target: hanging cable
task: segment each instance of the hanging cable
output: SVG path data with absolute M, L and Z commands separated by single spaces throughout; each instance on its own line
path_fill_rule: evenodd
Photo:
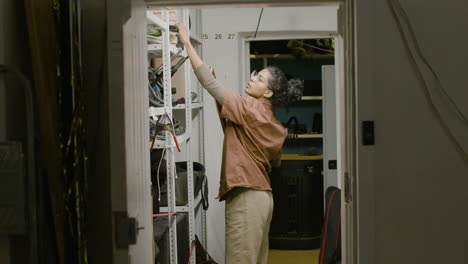
M 256 38 L 258 30 L 261 20 L 264 8 L 262 8 L 260 13 L 256 29 L 255 34 L 253 38 Z
M 177 137 L 175 133 L 175 126 L 173 121 L 170 117 L 166 111 L 165 110 L 165 114 L 168 119 L 169 119 L 170 123 L 170 124 L 172 128 L 170 131 L 171 135 L 172 134 L 176 148 L 178 149 L 178 152 L 182 152 L 181 151 Z
M 438 75 L 428 61 L 422 52 L 422 50 L 419 45 L 419 43 L 412 25 L 406 12 L 403 8 L 398 0 L 394 2 L 396 8 L 401 12 L 401 15 L 406 25 L 406 27 L 409 33 L 416 52 L 424 64 L 426 65 L 436 81 L 438 86 L 450 101 L 452 105 L 460 116 L 463 121 L 468 125 L 468 120 L 466 116 L 462 112 L 453 99 L 448 93 L 444 87 Z
M 431 110 L 450 139 L 462 156 L 462 157 L 468 163 L 468 155 L 462 146 L 448 126 L 442 116 L 440 112 L 435 105 L 432 98 L 428 85 L 420 68 L 418 64 L 414 53 L 410 46 L 410 44 L 404 31 L 404 28 L 400 20 L 399 15 L 405 18 L 405 22 L 407 22 L 407 30 L 410 31 L 411 26 L 410 26 L 408 17 L 406 15 L 398 0 L 388 0 L 387 2 L 393 17 L 397 25 L 400 36 L 401 36 L 406 50 L 409 55 L 409 58 L 412 65 L 416 70 L 417 76 L 423 87 L 424 94 L 426 99 L 429 103 Z M 422 54 L 418 45 L 415 45 L 415 49 L 417 50 L 417 55 L 422 55 Z M 425 64 L 429 65 L 425 59 Z
M 157 173 L 157 177 L 158 193 L 158 201 L 160 201 L 161 195 L 160 179 L 159 174 L 161 164 L 166 151 L 166 148 L 164 148 L 161 155 L 161 158 L 158 165 Z
M 159 117 L 157 120 L 158 121 L 150 120 L 150 126 L 154 121 L 154 128 L 155 126 L 154 132 L 155 130 L 154 136 L 152 140 L 152 141 L 150 149 L 150 154 L 153 151 L 155 142 L 157 137 L 158 131 L 158 127 L 160 119 Z

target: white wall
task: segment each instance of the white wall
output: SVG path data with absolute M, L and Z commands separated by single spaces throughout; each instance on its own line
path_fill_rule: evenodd
M 365 238 L 360 249 L 361 259 L 359 264 L 372 263 L 468 263 L 468 254 L 466 248 L 468 241 L 468 210 L 466 204 L 468 200 L 468 163 L 463 160 L 441 128 L 431 112 L 420 85 L 411 66 L 385 0 L 357 1 L 357 43 L 359 107 L 358 111 L 360 120 L 373 119 L 376 123 L 376 144 L 373 148 L 359 145 L 360 185 L 362 193 L 358 204 L 367 211 L 360 211 L 361 238 Z M 402 4 L 412 21 L 422 49 L 440 77 L 446 89 L 464 113 L 468 115 L 468 94 L 466 76 L 468 65 L 468 49 L 468 35 L 464 33 L 468 27 L 467 13 L 468 3 L 463 1 L 403 0 Z M 453 118 L 453 112 L 445 110 L 448 104 L 437 99 L 437 105 L 443 108 L 443 116 L 468 151 L 467 125 L 462 125 Z M 375 233 L 371 232 L 375 223 Z
M 202 33 L 206 33 L 209 38 L 203 41 L 203 56 L 206 63 L 215 68 L 218 80 L 228 88 L 241 92 L 244 86 L 241 82 L 241 58 L 245 55 L 241 53 L 241 43 L 239 39 L 239 32 L 255 32 L 261 8 L 221 8 L 219 9 L 207 9 L 202 11 Z M 224 225 L 224 202 L 220 203 L 213 199 L 218 195 L 222 152 L 223 136 L 213 99 L 205 91 L 205 153 L 207 174 L 209 178 L 210 207 L 207 213 L 207 246 L 214 259 L 220 263 L 224 263 L 225 230 Z M 305 8 L 265 8 L 259 28 L 259 32 L 274 32 L 327 31 L 337 31 L 336 7 L 309 7 Z M 214 39 L 215 34 L 223 33 L 223 38 L 219 40 Z M 227 39 L 227 34 L 234 34 L 234 39 Z
M 280 8 L 265 8 L 263 12 L 258 32 L 265 31 L 333 31 L 337 29 L 336 11 L 336 7 L 284 7 Z M 255 32 L 261 10 L 261 8 L 220 8 L 218 9 L 209 9 L 203 10 L 203 32 L 208 33 L 221 32 Z

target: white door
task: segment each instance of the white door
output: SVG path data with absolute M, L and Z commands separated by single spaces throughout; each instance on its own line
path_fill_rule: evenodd
M 337 118 L 336 122 L 337 140 L 337 150 L 338 166 L 337 173 L 342 187 L 341 198 L 342 260 L 342 264 L 348 264 L 359 263 L 357 251 L 358 244 L 357 235 L 357 210 L 355 194 L 355 163 L 356 157 L 355 152 L 355 142 L 356 138 L 355 133 L 356 112 L 355 85 L 355 68 L 354 19 L 354 7 L 355 1 L 346 1 L 340 5 L 338 12 L 338 34 L 335 39 L 335 67 L 337 72 L 336 79 Z
M 107 55 L 109 95 L 109 110 L 111 182 L 111 201 L 113 240 L 113 263 L 131 264 L 152 263 L 152 209 L 149 151 L 148 94 L 147 86 L 146 31 L 146 6 L 142 0 L 121 1 L 107 0 Z
M 322 65 L 322 75 L 323 115 L 323 146 L 324 162 L 323 166 L 324 186 L 324 195 L 327 188 L 331 186 L 337 187 L 341 189 L 341 183 L 338 177 L 337 166 L 338 161 L 337 158 L 337 104 L 335 74 L 335 65 Z

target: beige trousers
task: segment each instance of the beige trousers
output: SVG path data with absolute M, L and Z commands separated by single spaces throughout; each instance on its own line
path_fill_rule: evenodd
M 269 248 L 268 239 L 269 228 L 272 217 L 273 207 L 273 199 L 271 191 L 261 191 L 252 189 L 240 188 L 236 188 L 229 193 L 226 199 L 225 213 L 226 223 L 226 247 L 225 264 L 266 264 L 268 261 L 268 252 Z

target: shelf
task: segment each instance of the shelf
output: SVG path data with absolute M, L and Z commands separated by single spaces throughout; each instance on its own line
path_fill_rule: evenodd
M 192 80 L 189 65 L 185 64 L 180 67 L 186 71 L 177 76 L 169 77 L 178 84 L 171 83 L 179 90 L 185 92 L 184 95 L 174 95 L 168 82 L 163 83 L 161 88 L 166 96 L 163 106 L 149 108 L 149 118 L 155 119 L 166 114 L 180 118 L 181 125 L 185 121 L 185 133 L 176 137 L 181 150 L 179 154 L 171 133 L 163 133 L 157 136 L 153 149 L 166 149 L 171 155 L 166 157 L 173 167 L 173 162 L 184 159 L 188 162 L 197 160 L 204 164 L 204 145 L 197 142 L 202 142 L 203 130 L 199 129 L 193 130 L 192 125 L 196 128 L 203 127 L 202 118 L 193 118 L 197 115 L 203 116 L 203 103 L 199 102 L 203 97 L 195 98 L 192 94 L 192 89 L 198 88 L 189 84 Z M 170 31 L 169 25 L 176 21 L 189 25 L 189 12 L 186 8 L 182 10 L 168 9 L 147 11 L 147 20 L 146 37 L 147 60 L 158 69 L 162 69 L 164 74 L 169 73 L 173 65 L 185 57 L 187 53 L 180 44 L 169 44 L 167 40 L 174 40 L 175 33 Z M 182 213 L 187 214 L 187 234 L 180 234 L 176 228 L 177 222 L 169 223 L 168 242 L 169 249 L 167 256 L 169 264 L 177 263 L 180 259 L 175 242 L 180 235 L 187 236 L 192 239 L 191 235 L 198 231 L 200 220 L 202 224 L 201 240 L 206 242 L 206 218 L 205 213 L 202 209 L 203 203 L 201 192 L 195 198 L 193 193 L 179 188 L 167 196 L 168 200 L 174 201 L 176 193 L 180 191 L 187 196 L 187 204 L 176 206 L 170 210 L 168 206 L 159 207 L 161 213 Z M 202 43 L 201 37 L 190 34 L 190 42 L 198 49 Z M 171 170 L 167 170 L 163 177 L 173 177 Z M 200 148 L 200 151 L 191 151 L 193 143 L 196 149 Z M 191 96 L 185 99 L 176 97 L 185 97 L 186 93 Z M 177 187 L 169 185 L 172 191 Z M 154 37 L 160 33 L 159 29 L 162 33 L 160 37 Z M 184 102 L 184 104 L 175 105 L 177 102 Z M 185 102 L 191 104 L 189 108 Z M 151 138 L 148 145 L 151 146 Z M 192 174 L 191 170 L 186 173 Z M 174 54 L 178 54 L 176 59 Z
M 323 96 L 304 96 L 300 99 L 304 101 L 311 100 L 323 100 Z
M 281 160 L 323 160 L 323 155 L 311 155 L 293 154 L 284 154 L 281 156 Z
M 152 117 L 162 115 L 166 114 L 165 113 L 165 108 L 163 107 L 149 107 L 149 116 Z
M 298 134 L 297 137 L 300 138 L 323 138 L 323 134 Z
M 298 59 L 295 55 L 289 54 L 250 54 L 250 59 L 261 59 L 265 58 L 270 59 L 287 59 L 296 60 Z M 334 54 L 332 53 L 330 54 L 316 54 L 307 56 L 307 59 L 332 59 L 334 58 Z
M 318 138 L 323 138 L 323 134 L 288 134 L 287 139 L 297 139 L 297 138 L 301 139 Z
M 180 105 L 173 106 L 173 110 L 185 110 L 186 106 L 185 104 L 178 104 Z M 203 108 L 203 104 L 201 103 L 192 103 L 192 104 L 191 108 L 194 109 Z
M 166 114 L 165 113 L 165 108 L 163 107 L 149 107 L 149 116 L 152 117 L 162 115 Z M 179 104 L 177 105 L 172 107 L 173 110 L 185 110 L 186 106 L 185 104 Z M 192 103 L 191 108 L 192 110 L 195 109 L 203 108 L 203 104 L 201 103 Z
M 160 18 L 156 15 L 151 12 L 152 11 L 147 11 L 146 13 L 147 23 L 150 24 L 154 25 L 160 29 L 164 31 L 166 31 L 168 28 L 168 24 L 166 23 Z
M 190 139 L 190 136 L 186 133 L 178 136 L 177 137 L 178 140 L 179 146 L 184 143 L 189 139 Z M 156 140 L 155 144 L 153 148 L 156 149 L 161 149 L 165 148 L 166 141 L 164 141 L 156 139 Z M 149 146 L 151 147 L 152 142 L 149 142 Z M 169 147 L 175 147 L 175 145 L 173 145 Z
M 156 45 L 152 48 L 155 49 L 161 49 L 162 41 L 161 37 L 151 36 L 153 35 L 147 35 L 147 41 L 148 45 Z
M 200 205 L 202 200 L 201 197 L 201 189 L 200 192 L 196 198 L 195 196 L 194 202 L 194 206 L 195 208 L 199 206 Z M 176 206 L 176 213 L 183 212 L 188 212 L 188 205 L 184 205 L 186 206 Z M 168 207 L 160 207 L 160 212 L 163 213 L 168 213 Z
M 152 57 L 161 57 L 162 55 L 162 44 L 148 44 L 147 47 L 147 51 L 151 58 Z M 169 47 L 171 55 L 174 54 L 178 52 L 180 48 L 177 47 L 173 45 L 169 45 Z M 179 55 L 179 57 L 186 56 L 186 52 L 184 49 Z

